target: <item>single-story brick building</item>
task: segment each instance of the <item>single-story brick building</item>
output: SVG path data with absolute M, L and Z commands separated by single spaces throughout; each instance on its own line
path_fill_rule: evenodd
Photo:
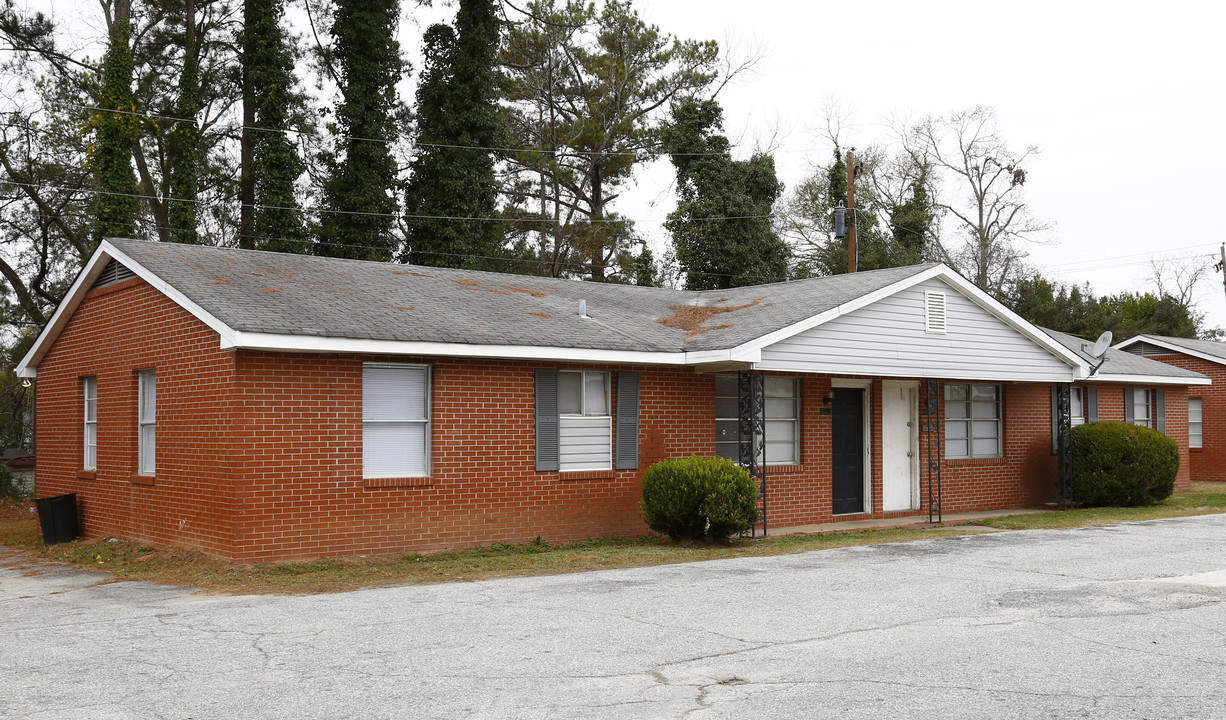
M 1226 481 L 1226 343 L 1212 341 L 1152 335 L 1140 335 L 1121 342 L 1116 347 L 1121 350 L 1205 375 L 1212 379 L 1212 385 L 1189 388 L 1189 434 L 1191 479 L 1195 481 Z
M 1094 376 L 1076 340 L 1061 341 L 1025 322 L 945 266 L 933 264 L 726 290 L 695 292 L 127 240 L 102 242 L 17 371 L 36 380 L 40 496 L 76 492 L 85 534 L 195 547 L 238 562 L 443 548 L 542 538 L 549 541 L 644 532 L 638 501 L 643 470 L 657 460 L 694 454 L 736 456 L 764 475 L 765 507 L 771 528 L 855 518 L 916 516 L 938 502 L 945 512 L 1018 507 L 1056 497 L 1053 386 L 1097 387 L 1097 413 L 1117 413 L 1104 388 L 1124 386 L 1151 390 L 1145 416 L 1174 438 L 1187 458 L 1187 386 L 1209 380 L 1186 370 L 1134 357 L 1145 372 Z

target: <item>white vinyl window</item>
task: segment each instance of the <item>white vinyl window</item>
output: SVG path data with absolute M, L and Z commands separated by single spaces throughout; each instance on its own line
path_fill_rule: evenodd
M 969 384 L 947 383 L 945 387 L 945 406 L 946 457 L 954 458 L 1002 457 L 1002 449 L 1000 386 L 992 384 Z
M 1148 389 L 1140 389 L 1134 388 L 1125 390 L 1126 402 L 1132 402 L 1132 423 L 1146 427 L 1152 427 L 1150 392 Z
M 1202 398 L 1189 398 L 1188 403 L 1189 448 L 1203 448 L 1203 433 Z
M 156 441 L 156 372 L 153 368 L 139 371 L 138 376 L 138 475 L 155 475 Z
M 82 378 L 83 402 L 83 470 L 96 470 L 97 418 L 97 380 L 95 376 Z
M 610 408 L 610 377 L 608 372 L 563 370 L 558 372 L 559 452 L 559 471 L 604 470 L 612 469 L 612 418 Z
M 421 365 L 372 363 L 363 365 L 362 411 L 363 429 L 363 478 L 423 477 L 429 475 L 430 416 L 429 367 Z
M 766 459 L 766 465 L 789 465 L 799 463 L 800 450 L 799 413 L 799 381 L 794 377 L 766 376 L 764 380 Z M 739 395 L 737 377 L 732 375 L 720 375 L 715 377 L 716 403 L 716 454 L 739 463 Z
M 1084 399 L 1084 389 L 1080 387 L 1072 387 L 1070 394 L 1071 426 L 1078 426 L 1086 423 L 1086 417 Z

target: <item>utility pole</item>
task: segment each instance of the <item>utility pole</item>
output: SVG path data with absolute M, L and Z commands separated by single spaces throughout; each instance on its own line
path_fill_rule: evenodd
M 1221 262 L 1217 268 L 1223 272 L 1223 281 L 1224 289 L 1226 289 L 1226 243 L 1221 244 Z
M 857 271 L 858 264 L 856 238 L 856 215 L 854 199 L 855 165 L 854 148 L 847 151 L 846 161 L 848 176 L 847 202 L 848 262 L 848 272 L 853 273 Z

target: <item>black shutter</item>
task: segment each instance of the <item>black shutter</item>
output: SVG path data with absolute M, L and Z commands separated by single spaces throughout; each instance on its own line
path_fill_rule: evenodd
M 1125 422 L 1131 423 L 1135 423 L 1134 393 L 1134 389 L 1126 386 L 1123 390 L 1124 400 L 1124 414 Z
M 638 443 L 640 375 L 636 372 L 618 372 L 617 376 L 616 461 L 615 468 L 619 470 L 638 469 Z
M 1096 422 L 1099 420 L 1098 399 L 1098 388 L 1091 386 L 1085 388 L 1085 405 L 1084 410 L 1087 422 Z
M 1058 388 L 1055 384 L 1050 387 L 1051 403 L 1051 427 L 1052 455 L 1057 454 L 1058 450 Z
M 559 430 L 557 369 L 535 369 L 536 471 L 559 471 Z
M 1166 434 L 1165 389 L 1156 389 L 1152 391 L 1154 398 L 1155 429 Z

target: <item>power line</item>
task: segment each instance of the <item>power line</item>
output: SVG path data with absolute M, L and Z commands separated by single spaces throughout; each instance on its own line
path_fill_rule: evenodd
M 490 152 L 521 153 L 536 153 L 560 156 L 604 156 L 617 157 L 624 156 L 647 159 L 649 157 L 675 157 L 720 156 L 727 154 L 720 152 L 707 152 L 673 153 L 659 152 L 648 155 L 635 151 L 609 151 L 597 150 L 591 151 L 567 149 L 563 150 L 543 148 L 484 146 L 421 142 L 412 143 L 419 147 L 429 147 L 449 149 L 466 149 Z M 176 122 L 196 122 L 195 118 L 185 118 L 142 112 L 85 106 L 85 110 Z M 287 133 L 311 137 L 321 137 L 320 133 L 290 128 L 268 128 L 250 125 L 240 125 L 238 129 L 281 134 Z M 369 138 L 340 134 L 336 134 L 336 138 L 365 142 L 394 144 L 398 141 L 379 138 Z
M 418 215 L 399 213 L 381 213 L 361 211 L 353 211 L 319 207 L 315 208 L 239 203 L 236 207 L 250 207 L 268 210 L 278 210 L 305 213 L 328 213 L 360 216 L 430 220 L 479 221 L 545 224 L 559 224 L 550 218 L 526 217 L 522 218 L 504 217 L 448 216 L 432 215 Z M 182 202 L 199 204 L 214 204 L 206 200 L 168 197 L 131 193 L 122 193 L 86 188 L 74 188 L 47 184 L 25 183 L 9 180 L 0 179 L 0 184 L 26 188 L 59 190 L 64 192 L 83 193 L 168 202 Z M 686 222 L 758 219 L 772 218 L 771 214 L 757 215 L 721 216 L 681 219 Z M 594 224 L 599 223 L 613 224 L 632 221 L 627 219 L 589 219 L 585 222 Z M 670 221 L 653 219 L 633 221 L 638 222 L 661 224 Z

